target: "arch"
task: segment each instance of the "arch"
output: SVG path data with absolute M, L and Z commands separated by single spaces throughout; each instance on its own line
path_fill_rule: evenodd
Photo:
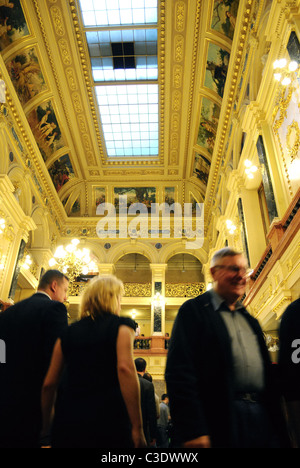
M 80 213 L 77 215 L 79 216 L 84 214 L 85 206 L 85 186 L 84 182 L 80 182 L 76 179 L 73 179 L 62 187 L 59 193 L 59 196 L 62 203 L 67 197 L 67 202 L 63 205 L 67 215 L 70 216 L 71 211 L 74 204 L 80 197 Z
M 160 262 L 161 263 L 168 263 L 169 259 L 174 255 L 180 253 L 189 253 L 199 260 L 201 264 L 205 264 L 207 261 L 207 253 L 204 248 L 191 250 L 187 249 L 185 244 L 182 240 L 178 240 L 178 242 L 175 242 L 171 244 L 167 244 L 161 249 Z
M 31 216 L 37 227 L 34 231 L 31 232 L 31 246 L 30 244 L 31 249 L 38 248 L 49 248 L 50 231 L 49 226 L 48 220 L 47 213 L 44 208 L 38 206 L 33 209 Z
M 166 282 L 175 283 L 173 282 L 188 283 L 190 282 L 195 283 L 199 283 L 204 282 L 203 264 L 192 252 L 187 250 L 184 252 L 176 253 L 169 258 L 168 261 L 165 278 Z
M 142 240 L 134 243 L 129 239 L 124 239 L 123 243 L 120 239 L 119 242 L 113 246 L 107 257 L 109 263 L 116 263 L 124 254 L 131 253 L 138 253 L 144 256 L 149 259 L 150 263 L 158 263 L 158 255 L 156 251 L 155 252 L 155 247 L 146 241 Z

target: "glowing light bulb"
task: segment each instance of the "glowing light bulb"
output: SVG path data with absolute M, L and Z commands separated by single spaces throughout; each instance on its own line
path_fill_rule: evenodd
M 288 67 L 291 72 L 296 71 L 298 67 L 298 63 L 296 61 L 292 61 L 290 62 Z
M 282 85 L 286 86 L 290 84 L 291 83 L 291 79 L 289 77 L 285 77 L 282 81 Z

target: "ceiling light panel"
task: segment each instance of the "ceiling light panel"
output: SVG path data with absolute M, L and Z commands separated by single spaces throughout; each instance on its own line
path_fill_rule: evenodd
M 85 27 L 102 26 L 138 25 L 145 24 L 157 24 L 157 0 L 80 0 L 83 22 Z
M 158 118 L 158 84 L 136 84 L 125 85 L 96 86 L 96 93 L 108 157 L 130 157 L 149 156 L 153 157 L 158 155 L 158 143 L 159 139 Z

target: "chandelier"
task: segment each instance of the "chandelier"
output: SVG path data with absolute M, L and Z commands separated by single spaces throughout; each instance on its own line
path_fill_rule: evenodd
M 286 59 L 282 58 L 277 60 L 273 63 L 274 75 L 275 80 L 279 81 L 283 86 L 287 86 L 293 81 L 293 77 L 296 72 L 296 76 L 297 75 L 298 69 L 298 64 L 296 61 L 292 61 L 288 63 Z
M 77 247 L 80 242 L 78 239 L 72 239 L 71 243 L 64 247 L 62 245 L 57 248 L 52 259 L 50 259 L 49 264 L 50 267 L 56 267 L 60 271 L 68 276 L 70 283 L 74 282 L 76 278 L 82 274 L 85 275 L 89 273 L 97 271 L 97 267 L 95 263 L 91 258 L 89 249 L 84 248 L 79 250 Z

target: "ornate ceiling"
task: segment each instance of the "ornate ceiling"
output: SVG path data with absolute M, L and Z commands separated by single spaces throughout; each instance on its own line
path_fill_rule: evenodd
M 152 201 L 205 202 L 209 220 L 217 193 L 221 169 L 228 163 L 228 148 L 232 118 L 245 94 L 246 81 L 242 79 L 245 68 L 244 60 L 249 34 L 255 34 L 257 19 L 264 3 L 253 0 L 158 0 L 157 24 L 152 25 L 157 32 L 157 51 L 158 79 L 143 80 L 142 84 L 158 85 L 158 129 L 159 135 L 158 154 L 109 155 L 105 144 L 97 100 L 97 88 L 91 68 L 90 54 L 79 1 L 61 0 L 0 1 L 0 50 L 7 72 L 3 78 L 7 85 L 7 100 L 18 123 L 20 133 L 26 145 L 24 160 L 34 173 L 36 183 L 44 194 L 54 220 L 61 231 L 70 233 L 75 225 L 84 231 L 92 225 L 91 218 L 96 216 L 96 206 L 103 200 L 114 204 L 119 194 L 126 193 L 139 201 L 146 198 Z

